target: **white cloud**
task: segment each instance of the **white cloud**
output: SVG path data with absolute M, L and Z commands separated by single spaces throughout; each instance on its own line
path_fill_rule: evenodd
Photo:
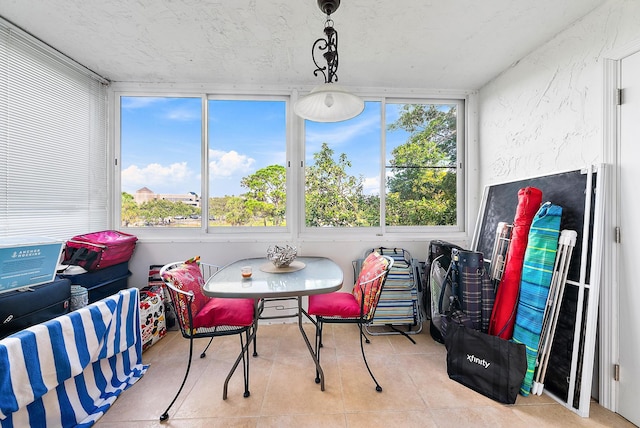
M 122 170 L 121 175 L 122 190 L 131 194 L 145 186 L 156 193 L 185 193 L 191 191 L 199 192 L 201 180 L 200 173 L 189 168 L 187 162 L 178 162 L 168 165 L 162 165 L 158 163 L 152 163 L 145 166 L 132 165 Z M 235 151 L 226 152 L 217 150 L 210 150 L 210 176 L 214 179 L 231 178 L 232 182 L 235 175 L 245 175 L 254 171 L 256 160 Z M 224 188 L 225 194 L 231 194 L 239 189 Z M 233 182 L 239 186 L 239 178 Z
M 153 104 L 164 102 L 165 98 L 151 97 L 123 97 L 121 103 L 121 107 L 124 109 L 131 109 L 144 108 L 149 106 Z
M 187 121 L 200 120 L 201 114 L 200 110 L 195 111 L 195 110 L 181 107 L 183 108 L 178 108 L 167 111 L 165 117 L 170 120 L 183 121 Z
M 164 119 L 176 121 L 192 121 L 201 119 L 201 109 L 199 103 L 191 102 L 183 102 L 173 98 L 157 97 L 123 97 L 121 105 L 123 109 L 130 110 L 145 108 L 149 108 L 151 106 L 155 106 L 156 110 L 153 111 L 153 114 L 161 114 Z
M 232 150 L 228 152 L 217 150 L 209 150 L 209 168 L 211 177 L 228 177 L 237 174 L 245 174 L 252 171 L 252 169 L 255 163 L 255 159 L 249 157 Z
M 365 133 L 370 132 L 373 126 L 378 126 L 380 120 L 379 116 L 374 115 L 370 115 L 358 119 L 349 121 L 342 124 L 335 124 L 327 128 L 327 132 L 313 132 L 307 131 L 306 141 L 307 145 L 320 146 L 321 143 L 326 142 L 333 147 L 349 141 Z
M 373 177 L 368 177 L 364 178 L 363 183 L 363 190 L 364 194 L 375 195 L 380 194 L 380 181 L 378 175 Z
M 132 165 L 123 170 L 121 174 L 122 185 L 122 189 L 128 192 L 134 192 L 142 187 L 146 187 L 157 193 L 184 193 L 190 191 L 194 191 L 194 184 L 199 189 L 200 183 L 195 178 L 194 172 L 188 168 L 187 162 L 180 162 L 166 166 L 156 163 L 149 164 L 143 167 Z

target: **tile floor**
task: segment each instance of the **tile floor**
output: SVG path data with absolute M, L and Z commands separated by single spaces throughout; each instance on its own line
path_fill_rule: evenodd
M 326 325 L 322 358 L 326 387 L 324 393 L 314 381 L 316 371 L 295 323 L 260 325 L 258 332 L 258 356 L 250 361 L 250 397 L 243 398 L 242 372 L 240 367 L 230 382 L 228 400 L 222 401 L 223 381 L 239 349 L 239 339 L 235 336 L 215 339 L 205 359 L 199 359 L 198 355 L 206 344 L 205 338 L 195 342 L 194 359 L 187 384 L 169 414 L 169 419 L 161 424 L 159 418 L 178 388 L 186 367 L 188 341 L 173 331 L 143 354 L 143 361 L 150 366 L 144 377 L 119 397 L 111 408 L 95 425 L 99 428 L 156 427 L 323 427 L 468 427 L 546 427 L 551 426 L 634 427 L 620 416 L 604 409 L 594 402 L 591 406 L 590 418 L 581 418 L 546 395 L 525 397 L 519 396 L 515 405 L 501 405 L 449 379 L 446 373 L 446 352 L 443 345 L 433 341 L 426 330 L 414 337 L 416 344 L 399 335 L 374 336 L 366 349 L 370 364 L 384 390 L 379 394 L 367 373 L 360 354 L 357 327 L 353 325 Z M 313 338 L 312 324 L 305 327 L 308 335 Z

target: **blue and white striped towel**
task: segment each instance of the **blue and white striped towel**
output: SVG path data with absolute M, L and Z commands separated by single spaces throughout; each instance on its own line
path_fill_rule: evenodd
M 139 290 L 132 288 L 85 307 L 42 324 L 36 325 L 8 337 L 0 341 L 0 427 L 58 427 L 91 426 L 110 406 L 121 392 L 137 381 L 148 368 L 142 364 L 142 357 L 139 314 Z

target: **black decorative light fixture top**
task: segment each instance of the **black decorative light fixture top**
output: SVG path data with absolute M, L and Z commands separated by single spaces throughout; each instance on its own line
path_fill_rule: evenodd
M 339 62 L 338 57 L 338 34 L 334 27 L 334 23 L 330 16 L 340 6 L 340 0 L 317 0 L 318 6 L 326 15 L 324 33 L 326 38 L 320 38 L 315 41 L 312 47 L 312 58 L 315 65 L 314 76 L 322 74 L 324 78 L 324 84 L 316 87 L 307 95 L 299 99 L 294 106 L 294 110 L 297 115 L 306 119 L 319 122 L 336 122 L 350 119 L 360 114 L 364 108 L 363 100 L 334 83 L 338 81 L 337 72 Z M 321 61 L 320 56 L 327 64 Z
M 336 74 L 338 67 L 338 34 L 334 27 L 334 23 L 330 16 L 340 5 L 340 0 L 318 0 L 318 5 L 323 12 L 327 15 L 326 18 L 324 31 L 326 38 L 320 38 L 315 41 L 312 47 L 312 58 L 317 68 L 313 74 L 317 76 L 319 72 L 323 74 L 325 79 L 325 83 L 330 83 L 337 82 L 338 78 Z M 319 65 L 315 55 L 320 53 L 326 62 L 326 66 Z

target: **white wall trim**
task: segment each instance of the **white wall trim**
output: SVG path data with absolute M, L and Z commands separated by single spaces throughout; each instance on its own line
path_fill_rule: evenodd
M 473 235 L 479 213 L 480 202 L 483 194 L 483 190 L 480 186 L 480 182 L 479 161 L 480 157 L 479 136 L 479 114 L 478 109 L 479 99 L 478 92 L 468 94 L 465 114 L 466 122 L 466 132 L 465 136 L 466 140 L 465 148 L 466 152 L 464 156 L 465 168 L 465 192 L 466 198 L 465 221 L 465 230 L 467 233 L 467 240 L 469 245 Z
M 599 400 L 601 405 L 609 410 L 616 411 L 617 405 L 617 383 L 614 379 L 613 366 L 618 360 L 618 349 L 617 342 L 619 335 L 618 324 L 615 318 L 618 311 L 617 269 L 615 264 L 617 248 L 613 234 L 617 221 L 616 195 L 617 181 L 616 177 L 617 163 L 617 124 L 618 116 L 615 99 L 616 88 L 618 87 L 618 61 L 605 58 L 603 70 L 603 147 L 602 158 L 605 163 L 613 167 L 607 170 L 609 175 L 608 185 L 605 194 L 607 198 L 604 233 L 604 250 L 602 277 L 603 285 L 600 295 L 599 358 Z
M 636 39 L 629 42 L 621 46 L 612 49 L 604 54 L 602 58 L 618 61 L 639 51 L 640 51 L 640 39 Z
M 603 135 L 602 158 L 605 163 L 611 165 L 608 172 L 604 237 L 603 268 L 602 273 L 603 285 L 600 295 L 599 357 L 600 361 L 599 378 L 599 401 L 602 406 L 617 413 L 619 396 L 618 382 L 614 380 L 614 365 L 619 363 L 619 345 L 620 337 L 618 313 L 619 309 L 618 246 L 615 240 L 615 229 L 619 224 L 619 211 L 620 195 L 618 159 L 620 123 L 619 107 L 616 103 L 616 93 L 620 83 L 620 61 L 626 57 L 640 51 L 640 38 L 603 54 Z

